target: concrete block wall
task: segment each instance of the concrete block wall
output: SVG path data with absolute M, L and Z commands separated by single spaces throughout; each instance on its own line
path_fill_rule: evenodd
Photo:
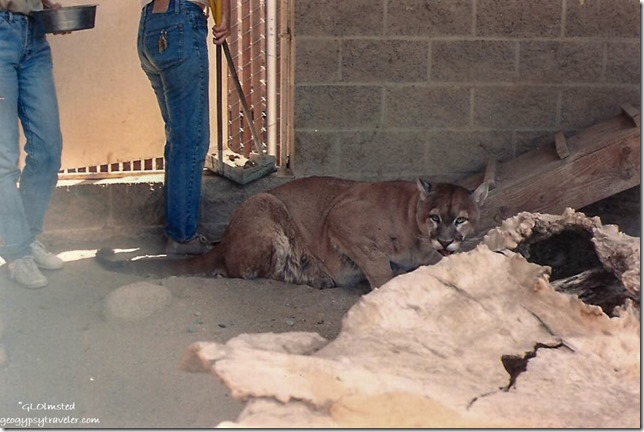
M 293 32 L 296 46 L 295 147 L 291 165 L 295 176 L 326 175 L 362 179 L 412 178 L 421 175 L 434 179 L 457 180 L 482 169 L 489 154 L 507 159 L 553 140 L 553 133 L 561 129 L 571 132 L 617 114 L 620 104 L 640 102 L 640 8 L 637 0 L 293 0 L 296 17 Z M 136 178 L 60 183 L 45 221 L 45 232 L 51 239 L 106 239 L 161 232 L 164 223 L 162 175 Z M 206 174 L 204 179 L 200 233 L 217 240 L 237 206 L 248 196 L 288 182 L 294 177 L 277 173 L 242 187 L 216 175 Z
M 292 167 L 296 176 L 332 175 L 350 178 L 409 178 L 422 175 L 443 179 L 457 179 L 482 170 L 489 154 L 505 160 L 552 141 L 559 129 L 570 133 L 619 113 L 619 106 L 624 103 L 640 104 L 640 6 L 638 0 L 294 0 L 295 82 L 295 150 Z

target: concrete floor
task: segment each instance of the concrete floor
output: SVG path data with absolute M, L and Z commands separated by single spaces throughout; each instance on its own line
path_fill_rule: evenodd
M 162 247 L 158 237 L 147 236 L 114 238 L 106 234 L 82 242 L 73 236 L 53 238 L 52 249 L 67 260 L 65 270 L 47 273 L 51 284 L 43 290 L 25 290 L 0 274 L 0 418 L 33 419 L 47 422 L 50 427 L 65 419 L 98 418 L 99 424 L 79 424 L 66 426 L 113 428 L 210 428 L 222 421 L 235 419 L 244 404 L 231 397 L 226 387 L 210 375 L 189 373 L 179 370 L 178 363 L 185 349 L 194 341 L 225 341 L 241 333 L 259 332 L 314 331 L 331 339 L 339 332 L 344 314 L 365 293 L 364 288 L 319 290 L 267 280 L 251 281 L 199 278 L 170 278 L 155 280 L 107 272 L 94 263 L 93 254 L 98 247 L 129 247 L 145 245 L 152 249 Z M 109 319 L 104 312 L 104 300 L 118 287 L 141 281 L 145 281 L 167 288 L 173 296 L 169 304 L 163 311 L 137 322 L 120 322 Z M 599 215 L 605 223 L 616 223 L 628 235 L 641 236 L 640 188 L 637 187 L 582 209 L 587 215 Z M 71 404 L 68 410 L 38 410 L 42 403 Z

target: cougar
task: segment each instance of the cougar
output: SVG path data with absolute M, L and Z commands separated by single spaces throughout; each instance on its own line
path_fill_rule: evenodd
M 255 195 L 245 200 L 234 213 L 221 241 L 205 255 L 177 260 L 160 257 L 134 260 L 117 260 L 111 250 L 100 250 L 96 257 L 106 269 L 122 272 L 158 276 L 197 274 L 218 275 L 230 278 L 267 278 L 316 287 L 352 286 L 366 279 L 372 288 L 380 287 L 396 275 L 436 261 L 436 253 L 447 256 L 459 250 L 464 239 L 474 231 L 479 217 L 479 209 L 488 192 L 487 184 L 482 184 L 474 192 L 453 184 L 443 183 L 431 184 L 428 180 L 403 181 L 363 182 L 327 177 L 309 177 L 295 180 L 266 192 Z

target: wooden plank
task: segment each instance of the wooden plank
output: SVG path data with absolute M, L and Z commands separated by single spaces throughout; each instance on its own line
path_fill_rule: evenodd
M 496 158 L 490 157 L 488 160 L 487 164 L 484 178 L 484 182 L 488 184 L 489 188 L 492 189 L 496 187 L 496 175 L 497 163 Z
M 635 123 L 636 127 L 640 128 L 640 111 L 636 108 L 634 107 L 630 104 L 624 104 L 620 107 L 628 117 Z
M 570 161 L 586 153 L 598 150 L 612 140 L 622 137 L 629 137 L 636 133 L 639 137 L 639 131 L 632 127 L 632 121 L 621 115 L 604 122 L 599 123 L 581 131 L 567 140 L 568 146 L 572 151 Z M 507 187 L 512 185 L 506 182 L 520 178 L 521 173 L 533 173 L 542 170 L 546 171 L 562 163 L 557 154 L 554 146 L 545 146 L 539 149 L 528 152 L 508 161 L 497 164 L 497 177 L 503 179 Z M 469 189 L 474 189 L 481 184 L 484 178 L 484 174 L 477 174 L 458 182 Z
M 481 218 L 491 226 L 521 211 L 560 214 L 567 207 L 577 209 L 639 184 L 640 170 L 639 160 L 640 156 L 639 138 L 612 144 L 599 151 L 588 154 L 570 163 L 563 163 L 555 169 L 524 177 L 509 188 L 496 188 L 488 199 Z
M 570 156 L 564 160 L 560 160 L 553 147 L 538 149 L 502 164 L 497 168 L 498 176 L 503 177 L 503 182 L 490 192 L 483 206 L 479 225 L 481 230 L 486 230 L 496 225 L 504 219 L 524 211 L 560 214 L 568 207 L 577 209 L 640 184 L 640 130 L 633 127 L 629 120 L 620 116 L 593 126 L 568 139 L 568 145 L 571 150 Z M 463 180 L 460 184 L 471 189 L 484 181 L 484 176 L 479 174 Z
M 599 150 L 609 142 L 616 139 L 630 137 L 636 134 L 639 138 L 639 130 L 632 127 L 632 121 L 624 116 L 620 115 L 609 120 L 592 126 L 567 139 L 568 146 L 571 151 L 571 156 L 566 161 L 570 162 L 586 153 Z M 535 173 L 552 169 L 562 163 L 557 154 L 554 146 L 544 146 L 543 148 L 522 154 L 518 157 L 503 163 L 499 163 L 497 167 L 497 178 L 502 178 L 506 187 L 510 187 L 512 179 L 520 179 L 523 173 Z M 483 174 L 478 174 L 460 181 L 459 184 L 473 190 L 483 181 Z
M 556 151 L 560 159 L 565 159 L 570 156 L 570 152 L 566 142 L 566 139 L 563 132 L 561 131 L 555 135 L 555 141 Z

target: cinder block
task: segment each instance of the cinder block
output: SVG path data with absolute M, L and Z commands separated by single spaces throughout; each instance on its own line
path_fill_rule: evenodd
M 349 1 L 327 0 L 298 0 L 294 2 L 295 8 L 295 28 L 298 36 L 345 36 L 384 35 L 384 0 L 353 0 Z
M 605 80 L 609 82 L 622 83 L 628 83 L 637 84 L 641 82 L 641 46 L 639 41 L 635 42 L 609 42 L 607 45 L 607 61 L 605 75 Z
M 482 87 L 474 89 L 474 125 L 480 127 L 509 129 L 526 128 L 551 128 L 556 127 L 558 90 L 553 88 L 528 86 L 517 86 L 507 87 L 496 86 L 492 87 Z
M 227 199 L 206 199 L 202 200 L 198 231 L 210 239 L 216 240 L 220 238 L 223 231 L 230 221 L 234 212 L 239 206 L 244 199 L 239 196 L 234 196 Z
M 246 197 L 245 194 L 232 194 L 228 196 L 222 196 L 219 194 L 209 195 L 207 190 L 202 196 L 200 211 L 200 224 L 211 224 L 228 223 L 229 220 L 232 213 Z
M 427 133 L 426 152 L 427 163 L 434 173 L 459 177 L 483 171 L 489 157 L 494 157 L 501 162 L 513 157 L 512 144 L 512 133 L 508 131 L 438 131 Z
M 300 176 L 321 175 L 338 175 L 338 167 L 340 156 L 337 143 L 337 133 L 332 133 L 305 131 L 295 130 L 295 153 L 292 168 L 296 175 Z
M 385 127 L 400 128 L 406 127 L 423 128 L 466 127 L 470 122 L 470 87 L 462 86 L 429 86 L 406 86 L 386 89 L 385 104 Z
M 626 103 L 639 104 L 641 96 L 639 86 L 625 87 L 617 87 L 607 86 L 602 88 L 592 87 L 580 87 L 564 89 L 562 93 L 562 121 L 561 127 L 567 129 L 580 129 L 591 125 L 597 122 L 602 121 L 619 114 L 621 111 L 620 106 Z
M 407 178 L 416 176 L 439 177 L 456 177 L 469 174 L 483 168 L 489 155 L 493 154 L 501 160 L 512 157 L 512 132 L 478 131 L 402 131 L 373 134 L 366 133 L 344 134 L 341 138 L 342 157 L 341 162 L 341 172 L 358 172 L 366 176 L 376 176 L 392 178 Z
M 536 1 L 520 0 L 477 0 L 476 36 L 525 37 L 558 37 L 561 33 L 561 15 L 562 9 L 561 0 L 540 0 Z M 588 0 L 587 3 L 596 0 Z
M 290 181 L 292 177 L 275 173 L 244 185 L 240 185 L 221 176 L 208 174 L 204 176 L 203 182 L 199 226 L 198 230 L 208 238 L 214 240 L 220 239 L 234 212 L 245 199 L 255 194 L 263 192 Z
M 295 110 L 295 127 L 299 129 L 311 128 L 319 129 L 370 128 L 379 124 L 381 119 L 382 91 L 379 87 L 373 86 L 297 86 L 295 97 L 297 102 Z
M 105 186 L 93 184 L 76 184 L 72 186 L 58 186 L 54 192 L 51 202 L 45 217 L 44 226 L 44 231 L 69 230 L 76 230 L 92 228 L 100 229 L 107 226 L 110 214 L 110 189 Z
M 335 39 L 324 38 L 316 39 L 299 38 L 296 47 L 296 62 L 295 69 L 296 79 L 299 84 L 314 83 L 331 83 L 339 81 L 340 71 L 339 41 Z
M 555 145 L 555 135 L 558 131 L 556 128 L 551 130 L 543 130 L 517 131 L 515 134 L 515 156 L 519 156 L 530 151 L 540 148 L 546 148 L 543 146 L 551 146 L 553 149 Z
M 416 175 L 427 171 L 425 160 L 425 150 L 426 132 L 367 132 L 343 133 L 339 135 L 340 165 L 340 172 L 358 174 L 362 176 L 388 178 L 401 178 L 411 175 Z
M 565 37 L 618 37 L 639 38 L 641 21 L 640 2 L 636 0 L 588 0 L 584 1 L 566 1 Z
M 202 179 L 202 201 L 206 201 L 210 200 L 217 201 L 230 199 L 236 201 L 243 199 L 246 195 L 246 186 L 241 185 L 221 175 L 206 171 Z M 263 181 L 263 178 L 256 181 Z
M 411 40 L 343 40 L 342 45 L 342 64 L 341 77 L 343 82 L 394 82 L 398 83 L 411 82 L 423 82 L 427 81 L 428 71 L 429 43 L 425 41 Z
M 386 35 L 441 36 L 471 35 L 473 27 L 472 4 L 471 0 L 387 0 L 387 26 Z
M 561 42 L 527 41 L 520 44 L 520 57 L 519 74 L 521 80 L 549 83 L 572 82 L 596 82 L 602 80 L 603 44 L 599 42 L 588 41 L 578 42 Z
M 112 196 L 111 205 L 112 212 L 111 223 L 115 226 L 152 226 L 164 224 L 165 216 L 163 189 L 163 183 L 127 183 L 109 184 Z
M 476 40 L 474 41 L 432 41 L 431 79 L 438 81 L 471 81 L 475 82 L 486 81 L 501 81 L 517 79 L 516 62 L 517 43 L 513 41 L 490 41 Z

